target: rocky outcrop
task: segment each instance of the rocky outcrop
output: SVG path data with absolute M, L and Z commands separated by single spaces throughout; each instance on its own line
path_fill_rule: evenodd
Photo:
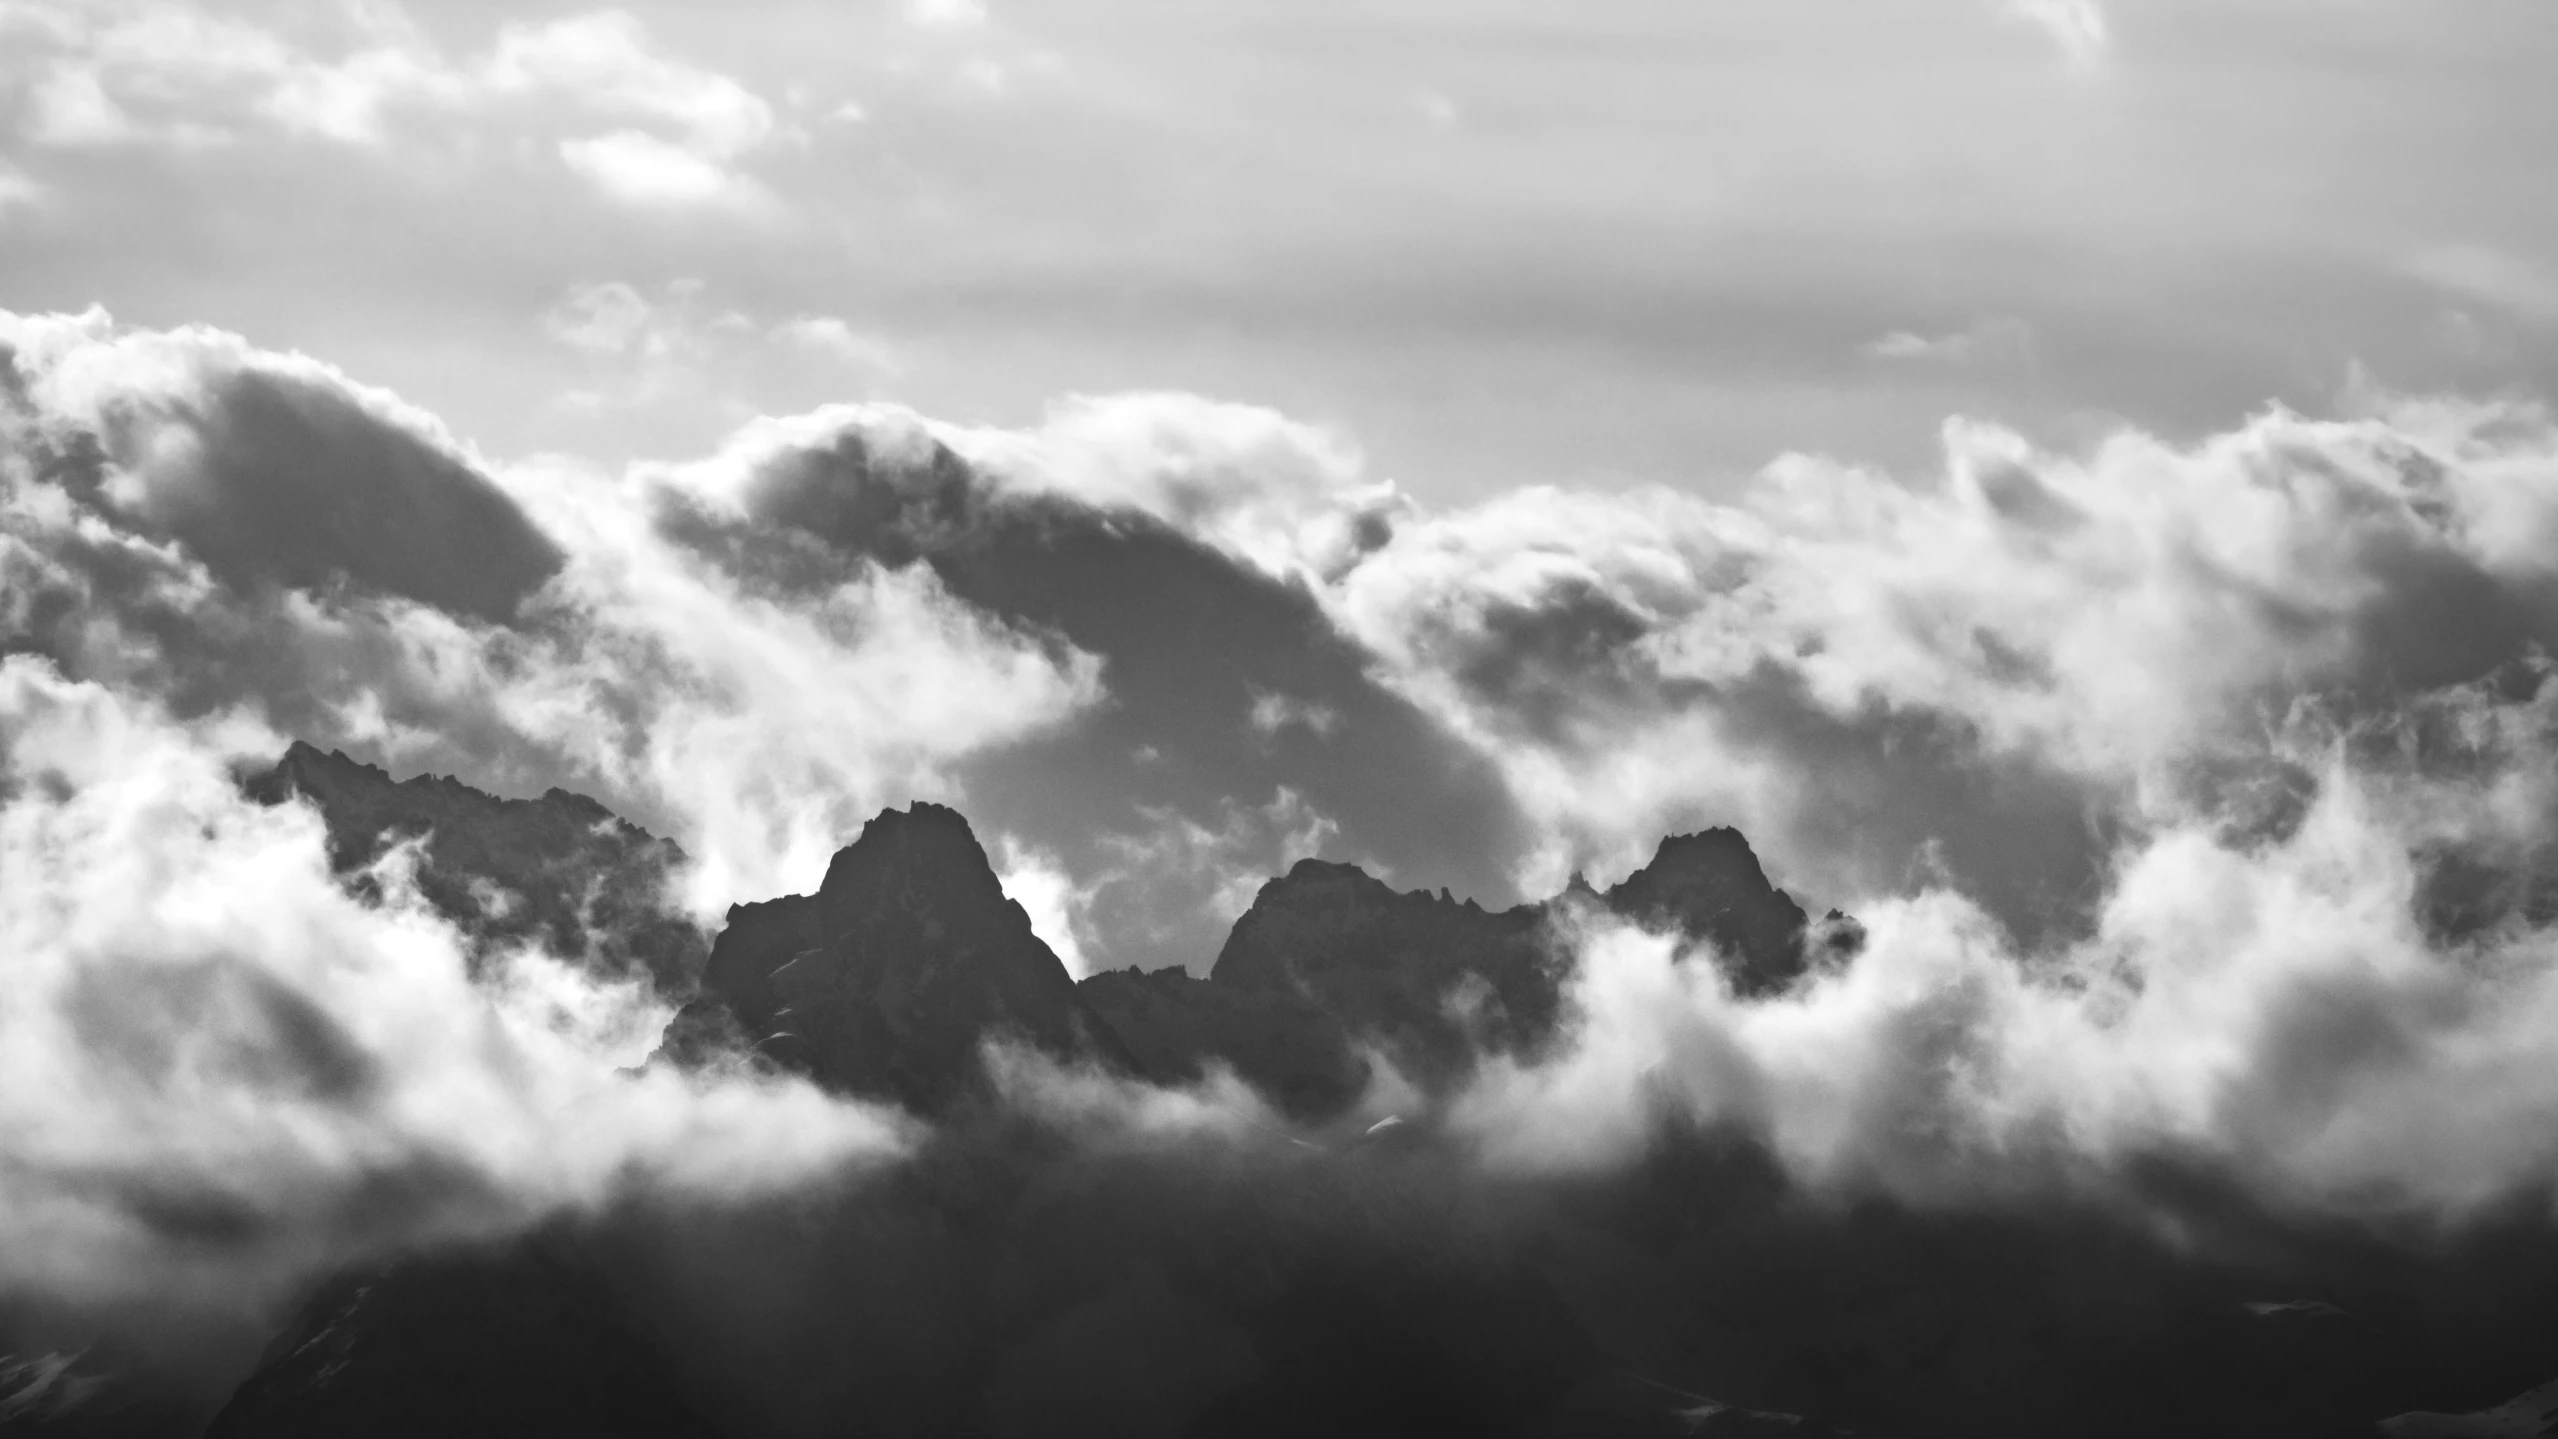
M 704 993 L 677 1022 L 687 1036 L 733 1021 L 737 1032 L 763 1056 L 843 1092 L 890 1099 L 930 1112 L 970 1090 L 980 1076 L 980 1045 L 991 1037 L 1023 1041 L 1058 1057 L 1133 1067 L 1132 1057 L 1107 1024 L 1094 1015 L 1061 961 L 1035 933 L 1025 910 L 1009 898 L 965 820 L 949 808 L 922 802 L 905 811 L 885 810 L 835 856 L 818 892 L 732 907 L 703 972 Z
M 1663 839 L 1652 861 L 1600 896 L 1601 906 L 1624 919 L 1712 944 L 1738 992 L 1756 995 L 1780 989 L 1804 971 L 1807 915 L 1788 893 L 1773 886 L 1744 837 L 1735 829 L 1720 827 Z
M 555 788 L 535 800 L 503 799 L 435 774 L 398 781 L 379 768 L 297 741 L 275 767 L 246 781 L 251 796 L 269 804 L 305 799 L 319 810 L 328 829 L 330 864 L 361 889 L 372 882 L 362 872 L 396 842 L 421 841 L 416 887 L 436 910 L 488 950 L 529 943 L 616 977 L 644 974 L 667 994 L 689 990 L 707 952 L 704 936 L 667 901 L 668 885 L 686 861 L 681 848 L 615 816 L 591 798 Z
M 1556 949 L 1554 922 L 1579 904 L 1706 944 L 1737 990 L 1754 996 L 1779 990 L 1803 972 L 1811 952 L 1854 945 L 1853 923 L 1836 914 L 1814 926 L 1791 897 L 1771 884 L 1745 840 L 1730 828 L 1665 839 L 1651 862 L 1603 894 L 1578 881 L 1553 900 L 1496 911 L 1440 893 L 1397 891 L 1354 866 L 1307 860 L 1263 887 L 1203 981 L 1176 972 L 1096 974 L 1082 987 L 1153 1074 L 1196 1075 L 1218 1060 L 1295 1114 L 1315 1118 L 1340 1110 L 1367 1086 L 1374 1052 L 1424 1090 L 1445 1089 L 1487 1053 L 1531 1055 L 1556 1037 L 1562 1017 L 1565 959 Z

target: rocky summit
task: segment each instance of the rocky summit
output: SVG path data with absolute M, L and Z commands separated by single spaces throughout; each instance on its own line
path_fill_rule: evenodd
M 845 1092 L 894 1100 L 927 1111 L 941 1108 L 971 1087 L 982 1041 L 999 1037 L 1028 1043 L 1062 1058 L 1084 1058 L 1130 1070 L 1134 1061 L 1114 1032 L 1093 1013 L 1059 958 L 1034 932 L 1026 910 L 1006 896 L 982 847 L 957 811 L 920 803 L 907 810 L 885 810 L 836 856 L 816 893 L 733 907 L 704 969 L 703 994 L 678 1021 L 688 1036 L 733 1026 L 761 1055 Z

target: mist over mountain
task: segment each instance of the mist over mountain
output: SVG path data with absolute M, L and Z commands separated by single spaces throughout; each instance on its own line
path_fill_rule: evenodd
M 2529 401 L 2383 399 L 2351 419 L 2271 411 L 2192 443 L 2122 429 L 2073 450 L 1962 421 L 1922 474 L 1789 456 L 1735 493 L 1537 488 L 1433 507 L 1370 475 L 1338 436 L 1271 411 L 1160 393 L 1078 401 L 1023 429 L 946 424 L 882 404 L 755 420 L 693 463 L 491 460 L 397 397 L 218 331 L 128 329 L 95 312 L 0 321 L 0 944 L 0 1421 L 38 1433 L 1387 1433 L 2332 1434 L 2496 1432 L 2558 1371 L 2558 987 L 2548 901 L 2558 777 L 2549 537 L 2558 534 L 2558 430 Z
M 849 1412 L 897 1433 L 2381 1433 L 2454 1433 L 2469 1421 L 2414 1411 L 2429 1399 L 2526 1383 L 2558 1333 L 2558 1251 L 2526 1205 L 2448 1236 L 2382 1235 L 2271 1213 L 2187 1158 L 2161 1153 L 2133 1183 L 2140 1213 L 2095 1196 L 1962 1214 L 1883 1201 L 1820 1202 L 1742 1127 L 1671 1127 L 1634 1160 L 1557 1177 L 1488 1168 L 1447 1119 L 1481 1063 L 1547 1059 L 1583 1025 L 1563 956 L 1576 924 L 1664 928 L 1721 987 L 1765 998 L 1855 961 L 1861 935 L 1842 916 L 1813 927 L 1731 831 L 1673 838 L 1626 883 L 1505 911 L 1384 886 L 1350 866 L 1307 862 L 1264 886 L 1206 977 L 1115 970 L 1074 982 L 1003 891 L 964 818 L 941 805 L 879 814 L 836 857 L 817 893 L 735 908 L 655 1064 L 723 1073 L 782 1070 L 938 1117 L 936 1132 L 903 1165 L 865 1181 L 711 1209 L 644 1199 L 514 1238 L 365 1263 L 323 1279 L 213 1418 L 209 1433 L 830 1433 Z M 471 893 L 540 810 L 431 778 L 407 782 L 300 747 L 246 786 L 269 802 L 314 804 L 334 837 L 437 812 L 425 849 L 445 891 Z M 654 842 L 570 795 L 532 802 L 583 821 L 549 856 L 555 873 L 596 873 Z M 101 1432 L 190 1433 L 147 1366 L 107 1375 L 36 1432 L 56 1432 L 120 1384 L 160 1403 Z M 380 876 L 344 867 L 340 882 L 380 901 Z M 275 777 L 300 769 L 330 778 L 283 790 Z

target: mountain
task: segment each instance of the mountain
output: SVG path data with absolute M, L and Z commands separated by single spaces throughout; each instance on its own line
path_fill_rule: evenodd
M 548 1439 L 710 1439 L 714 1432 L 669 1380 L 670 1354 L 637 1326 L 573 1248 L 545 1235 L 506 1246 L 413 1258 L 375 1271 L 341 1277 L 324 1287 L 270 1346 L 265 1360 L 214 1419 L 205 1439 L 436 1439 L 464 1435 L 518 1435 Z
M 877 815 L 808 893 L 733 908 L 661 1053 L 680 1064 L 743 1056 L 932 1116 L 909 1159 L 859 1184 L 736 1206 L 615 1206 L 528 1241 L 411 1257 L 325 1285 L 221 1413 L 215 1436 L 468 1433 L 487 1436 L 924 1434 L 1746 1434 L 2371 1436 L 2376 1415 L 2401 1435 L 2544 1432 L 2546 1390 L 2476 1414 L 2456 1411 L 2528 1384 L 2558 1336 L 2558 1238 L 2541 1213 L 2416 1245 L 2272 1214 L 2167 1155 L 2143 1178 L 2157 1224 L 2055 1201 L 2029 1212 L 1813 1201 L 1748 1133 L 1668 1127 L 1622 1171 L 1544 1183 L 1468 1168 L 1426 1119 L 1195 1144 L 1083 1144 L 982 1103 L 981 1040 L 1007 1035 L 1063 1058 L 1166 1081 L 1227 1063 L 1300 1120 L 1335 1120 L 1370 1084 L 1375 1054 L 1424 1091 L 1446 1092 L 1487 1053 L 1537 1054 L 1570 1020 L 1557 937 L 1580 914 L 1609 915 L 1702 941 L 1686 963 L 1718 965 L 1739 993 L 1770 994 L 1860 943 L 1851 920 L 1807 918 L 1732 830 L 1672 837 L 1625 882 L 1505 909 L 1393 887 L 1352 866 L 1307 860 L 1262 887 L 1208 970 L 1067 976 L 955 811 L 926 803 Z M 428 835 L 420 869 L 484 940 L 506 924 L 579 925 L 592 955 L 632 954 L 602 905 L 566 901 L 635 884 L 671 851 L 574 796 L 500 802 L 441 779 L 394 784 L 382 772 L 300 747 L 259 788 L 319 804 L 350 884 L 390 837 Z M 58 1346 L 0 1364 L 0 1400 L 68 1433 L 181 1434 L 185 1428 L 87 1428 L 108 1369 Z M 552 898 L 546 915 L 486 902 L 490 886 Z
M 978 1083 L 980 1041 L 998 1035 L 1158 1081 L 1187 1081 L 1221 1060 L 1293 1115 L 1321 1119 L 1340 1112 L 1368 1088 L 1373 1052 L 1426 1091 L 1444 1090 L 1486 1053 L 1531 1053 L 1556 1035 L 1562 1016 L 1554 922 L 1577 904 L 1708 943 L 1740 992 L 1771 993 L 1803 971 L 1808 946 L 1853 942 L 1845 921 L 1812 926 L 1733 829 L 1666 838 L 1649 863 L 1601 895 L 1578 882 L 1556 899 L 1497 911 L 1441 893 L 1399 892 L 1354 866 L 1307 860 L 1262 887 L 1203 980 L 1179 969 L 1098 974 L 1077 985 L 1004 889 L 964 817 L 933 803 L 882 812 L 832 862 L 817 892 L 734 906 L 706 955 L 699 932 L 662 899 L 684 855 L 586 797 L 555 789 L 534 800 L 500 799 L 439 775 L 394 781 L 384 770 L 299 742 L 247 788 L 267 803 L 306 798 L 325 817 L 332 864 L 361 889 L 365 868 L 396 841 L 419 840 L 418 886 L 430 903 L 486 947 L 533 941 L 612 973 L 646 973 L 666 994 L 689 995 L 660 1052 L 673 1062 L 710 1063 L 738 1054 L 805 1073 L 836 1089 L 936 1111 Z
M 591 798 L 555 788 L 534 800 L 503 799 L 435 774 L 397 781 L 378 768 L 297 740 L 274 767 L 244 782 L 250 796 L 270 805 L 303 798 L 319 809 L 327 828 L 331 866 L 361 890 L 371 883 L 362 871 L 401 840 L 422 841 L 415 883 L 433 908 L 488 950 L 527 942 L 615 977 L 645 975 L 665 994 L 687 993 L 705 958 L 706 944 L 698 928 L 667 901 L 668 888 L 687 860 L 679 846 L 620 819 Z
M 888 1098 L 930 1113 L 966 1094 L 977 1076 L 981 1040 L 1000 1036 L 1025 1041 L 1062 1058 L 1089 1059 L 1132 1071 L 1135 1061 L 1113 1029 L 1095 1014 L 1056 955 L 1034 932 L 1026 911 L 1008 896 L 963 817 L 946 807 L 920 802 L 907 810 L 885 810 L 833 859 L 817 893 L 733 906 L 703 970 L 703 993 L 679 1018 L 677 1058 L 699 1053 L 699 1035 L 731 1028 L 763 1055 L 843 1092 Z
M 1777 991 L 1805 971 L 1809 949 L 1842 950 L 1858 942 L 1852 922 L 1834 913 L 1816 929 L 1789 895 L 1773 886 L 1739 832 L 1720 829 L 1664 839 L 1651 862 L 1601 895 L 1579 880 L 1551 900 L 1496 911 L 1440 893 L 1397 891 L 1354 866 L 1306 859 L 1261 888 L 1203 981 L 1176 970 L 1099 973 L 1083 982 L 1092 1003 L 1155 1074 L 1190 1078 L 1216 1059 L 1300 1117 L 1323 1117 L 1355 1099 L 1370 1078 L 1364 1051 L 1375 1050 L 1426 1091 L 1445 1090 L 1486 1053 L 1532 1054 L 1555 1038 L 1562 1022 L 1562 969 L 1554 925 L 1579 905 L 1708 944 L 1738 991 L 1756 996 Z

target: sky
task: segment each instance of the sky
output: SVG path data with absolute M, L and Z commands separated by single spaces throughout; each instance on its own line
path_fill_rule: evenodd
M 2361 386 L 2546 389 L 2558 360 L 2558 193 L 2532 183 L 2558 122 L 2547 82 L 2558 41 L 2541 0 L 1916 0 L 1602 0 L 1566 8 L 1498 0 L 749 4 L 598 10 L 449 3 L 103 4 L 10 0 L 0 14 L 0 295 L 21 312 L 102 305 L 129 324 L 206 323 L 327 359 L 424 407 L 492 455 L 566 451 L 604 462 L 701 454 L 744 419 L 846 398 L 891 397 L 953 422 L 1023 426 L 1064 395 L 1165 389 L 1267 405 L 1352 438 L 1376 473 L 1431 501 L 1477 498 L 1531 482 L 1729 490 L 1792 449 L 1901 466 L 1930 460 L 1948 413 L 1998 420 L 2058 444 L 2127 424 L 2190 440 L 2276 402 L 2324 412 Z
M 1657 934 L 1562 938 L 1584 1031 L 1543 1061 L 1492 1066 L 1442 1116 L 1481 1164 L 1531 1173 L 1627 1163 L 1663 1114 L 1749 1122 L 1806 1182 L 1986 1201 L 2043 1183 L 2137 1196 L 2144 1157 L 2185 1156 L 2286 1214 L 2456 1218 L 2558 1181 L 2558 192 L 2541 178 L 2558 128 L 2558 18 L 2543 0 L 1788 0 L 1772 3 L 1142 0 L 572 9 L 0 1 L 0 965 L 0 1292 L 224 1303 L 243 1281 L 223 1226 L 280 1237 L 272 1293 L 346 1258 L 612 1204 L 633 1185 L 735 1198 L 907 1152 L 911 1121 L 791 1082 L 614 1075 L 649 1052 L 668 1009 L 540 954 L 470 984 L 463 938 L 381 873 L 370 905 L 330 878 L 317 816 L 250 805 L 234 782 L 300 740 L 509 795 L 578 791 L 686 849 L 678 906 L 714 931 L 730 905 L 803 891 L 883 806 L 953 803 L 1068 969 L 1210 967 L 1260 884 L 1311 856 L 1496 907 L 1624 877 L 1668 834 L 1730 824 L 1806 908 L 1854 913 L 1869 947 L 1780 997 L 1742 1002 Z M 1247 1095 L 1126 1095 L 1122 1117 L 1262 1126 Z

